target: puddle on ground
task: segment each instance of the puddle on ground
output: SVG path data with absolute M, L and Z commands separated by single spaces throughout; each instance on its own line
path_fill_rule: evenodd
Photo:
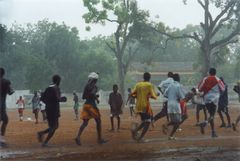
M 15 157 L 18 155 L 24 155 L 29 153 L 30 152 L 22 151 L 2 151 L 0 148 L 0 159 L 14 158 Z

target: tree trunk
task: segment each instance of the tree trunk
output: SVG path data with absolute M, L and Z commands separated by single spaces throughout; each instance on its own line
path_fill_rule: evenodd
M 211 64 L 209 63 L 211 63 L 210 58 L 211 52 L 210 47 L 208 43 L 206 43 L 201 47 L 202 57 L 202 77 L 204 77 L 208 75 L 208 72 Z
M 117 63 L 118 61 L 118 71 L 119 85 L 119 91 L 121 94 L 124 101 L 125 101 L 125 75 L 124 70 L 123 63 L 121 59 L 118 59 Z

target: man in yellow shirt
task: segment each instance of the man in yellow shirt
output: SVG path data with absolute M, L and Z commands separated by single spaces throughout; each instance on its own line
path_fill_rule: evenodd
M 152 84 L 149 82 L 151 77 L 150 73 L 146 72 L 143 75 L 143 77 L 144 81 L 137 83 L 135 87 L 132 92 L 132 96 L 136 98 L 136 113 L 140 115 L 142 123 L 136 128 L 137 129 L 132 130 L 132 135 L 134 140 L 141 141 L 144 136 L 148 130 L 151 122 L 151 119 L 153 115 L 152 110 L 150 104 L 150 98 L 155 99 L 157 98 L 157 95 Z M 138 137 L 137 135 L 139 130 L 141 130 L 142 128 L 142 132 L 140 136 Z

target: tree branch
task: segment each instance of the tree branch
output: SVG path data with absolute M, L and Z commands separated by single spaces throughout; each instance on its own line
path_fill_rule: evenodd
M 232 1 L 230 2 L 229 3 L 224 9 L 224 10 L 221 11 L 221 12 L 215 19 L 212 23 L 211 26 L 212 24 L 212 29 L 220 19 L 228 10 L 233 4 L 233 7 L 236 2 Z
M 230 40 L 237 35 L 240 35 L 240 22 L 236 27 L 236 28 L 233 32 L 223 39 L 219 40 L 220 41 L 215 41 L 215 42 L 211 44 L 211 47 L 212 49 L 218 47 L 218 46 L 226 43 L 229 44 L 227 43 L 232 41 Z
M 116 56 L 116 49 L 109 44 L 109 43 L 105 41 L 106 45 L 115 53 Z
M 234 6 L 232 6 L 228 13 L 226 17 L 221 19 L 218 24 L 215 28 L 213 27 L 215 26 L 211 25 L 213 28 L 213 30 L 211 34 L 210 35 L 211 38 L 216 34 L 223 25 L 223 23 L 227 21 L 227 19 L 228 21 L 230 17 L 231 17 Z
M 190 38 L 195 40 L 199 43 L 201 44 L 201 41 L 199 37 L 195 31 L 194 34 L 194 35 L 183 34 L 183 35 L 178 36 L 174 36 L 165 32 L 160 31 L 156 29 L 155 28 L 150 26 L 155 32 L 159 33 L 168 37 L 171 39 L 179 39 Z
M 205 6 L 202 2 L 201 0 L 198 0 L 198 2 L 202 7 L 205 11 Z

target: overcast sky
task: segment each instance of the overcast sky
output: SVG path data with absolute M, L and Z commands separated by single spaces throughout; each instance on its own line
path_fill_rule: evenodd
M 0 22 L 10 27 L 12 23 L 16 21 L 19 24 L 34 23 L 45 18 L 49 19 L 49 21 L 55 21 L 59 23 L 64 22 L 68 25 L 77 27 L 79 29 L 80 39 L 89 38 L 100 34 L 105 35 L 110 35 L 116 28 L 113 23 L 109 23 L 104 26 L 96 25 L 92 26 L 92 30 L 89 32 L 85 30 L 86 25 L 81 17 L 87 11 L 83 6 L 82 0 L 0 0 Z M 186 5 L 183 4 L 182 0 L 137 0 L 140 8 L 146 10 L 148 9 L 153 20 L 157 14 L 159 16 L 158 20 L 163 22 L 171 27 L 184 28 L 188 24 L 199 24 L 203 19 L 203 11 L 200 6 L 197 2 L 197 0 L 188 0 L 188 4 Z M 216 9 L 212 8 L 213 13 L 217 13 Z

